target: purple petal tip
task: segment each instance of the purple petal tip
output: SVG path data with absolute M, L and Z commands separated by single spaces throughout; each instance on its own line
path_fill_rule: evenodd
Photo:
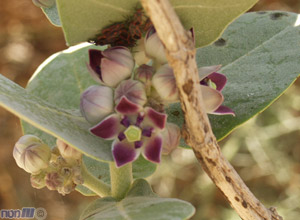
M 113 149 L 112 151 L 114 159 L 116 163 L 117 167 L 120 167 L 135 160 L 137 156 L 137 155 L 136 151 L 132 145 L 126 142 L 117 142 L 113 143 Z

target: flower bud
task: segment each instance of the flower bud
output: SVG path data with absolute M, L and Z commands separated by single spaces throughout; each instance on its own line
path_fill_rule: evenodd
M 60 153 L 63 158 L 70 158 L 72 159 L 79 160 L 83 157 L 82 156 L 81 152 L 80 152 L 74 148 L 70 146 L 61 140 L 59 139 L 56 140 L 57 148 L 59 149 Z
M 53 6 L 55 2 L 55 0 L 32 0 L 32 1 L 34 4 L 35 5 L 38 7 L 42 7 L 49 8 Z
M 18 166 L 26 171 L 26 172 L 31 173 L 37 173 L 43 169 L 44 169 L 48 167 L 51 156 L 51 151 L 50 147 L 45 144 L 38 138 L 32 135 L 26 135 L 21 137 L 15 145 L 13 152 L 13 156 Z
M 114 47 L 101 51 L 93 49 L 89 50 L 89 57 L 90 63 L 89 61 L 88 67 L 92 76 L 96 81 L 100 83 L 108 86 L 115 87 L 122 81 L 130 76 L 132 71 L 134 67 L 134 61 L 133 57 L 129 49 L 119 46 L 118 47 Z
M 137 45 L 132 49 L 133 53 L 133 55 L 136 65 L 140 66 L 141 65 L 149 62 L 150 61 L 149 57 L 147 57 L 145 53 L 144 42 L 144 38 L 141 39 L 137 41 Z
M 154 27 L 151 27 L 146 34 L 145 39 L 145 45 L 144 43 L 145 48 L 145 52 L 148 57 L 155 60 L 161 64 L 163 64 L 167 63 L 167 60 L 164 47 L 155 30 Z
M 175 124 L 171 123 L 167 123 L 165 128 L 162 133 L 163 142 L 162 151 L 163 154 L 168 154 L 172 152 L 179 144 L 181 135 L 180 130 L 180 128 Z
M 144 64 L 143 64 L 137 68 L 136 73 L 135 79 L 136 79 L 144 83 L 144 84 L 148 84 L 148 82 L 151 82 L 151 79 L 154 73 L 154 68 L 151 66 Z
M 57 172 L 54 171 L 54 172 L 47 173 L 46 177 L 45 178 L 45 184 L 49 190 L 56 190 L 60 187 L 62 187 L 64 182 L 64 178 Z
M 111 88 L 103 86 L 96 86 L 96 85 L 90 87 L 84 91 L 81 95 L 80 102 L 80 109 L 82 114 L 86 119 L 88 121 L 91 123 L 97 123 L 99 122 L 113 111 L 113 91 Z
M 176 86 L 176 82 L 173 71 L 168 65 L 169 64 L 164 64 L 166 65 L 161 66 L 154 75 L 152 79 L 152 84 L 161 98 L 166 101 L 173 102 L 177 101 L 179 100 L 178 91 Z
M 140 82 L 135 80 L 128 79 L 130 80 L 126 80 L 120 83 L 118 87 L 116 88 L 114 98 L 116 105 L 120 102 L 121 98 L 124 96 L 129 100 L 134 103 L 139 105 L 142 106 L 146 103 L 147 99 L 145 90 L 145 86 Z
M 45 173 L 43 172 L 40 173 L 36 175 L 33 175 L 33 173 L 30 177 L 30 181 L 33 188 L 40 189 L 46 186 L 45 181 Z

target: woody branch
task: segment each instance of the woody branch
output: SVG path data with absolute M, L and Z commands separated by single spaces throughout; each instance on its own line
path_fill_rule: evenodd
M 142 4 L 153 23 L 160 38 L 164 45 L 169 64 L 173 68 L 176 79 L 176 83 L 180 94 L 181 104 L 185 117 L 186 126 L 184 134 L 186 142 L 193 148 L 196 157 L 203 168 L 215 184 L 222 192 L 230 204 L 236 211 L 243 220 L 278 220 L 282 219 L 276 212 L 274 208 L 269 209 L 265 208 L 255 196 L 251 192 L 228 161 L 223 156 L 213 133 L 206 113 L 205 112 L 200 88 L 198 72 L 195 57 L 196 52 L 192 38 L 188 32 L 182 26 L 179 19 L 170 4 L 168 0 L 141 0 Z

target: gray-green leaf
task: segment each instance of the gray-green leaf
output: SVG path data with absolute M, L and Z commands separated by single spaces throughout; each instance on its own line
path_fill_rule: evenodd
M 103 28 L 117 22 L 124 22 L 128 16 L 132 16 L 139 3 L 139 0 L 108 0 L 57 0 L 58 7 L 63 29 L 67 43 L 73 45 L 95 37 Z M 258 0 L 215 0 L 211 1 L 203 0 L 188 0 L 184 1 L 180 0 L 170 0 L 186 29 L 194 28 L 196 36 L 196 46 L 199 47 L 206 45 L 216 40 L 230 22 L 253 6 Z
M 234 129 L 265 109 L 277 99 L 297 78 L 300 72 L 300 33 L 299 22 L 297 23 L 298 14 L 283 12 L 275 11 L 277 12 L 263 12 L 249 13 L 242 16 L 231 24 L 226 30 L 220 39 L 210 46 L 198 49 L 197 54 L 198 67 L 204 66 L 222 64 L 222 68 L 219 72 L 225 74 L 228 80 L 223 92 L 225 99 L 224 105 L 229 107 L 235 111 L 236 116 L 225 116 L 209 115 L 212 126 L 217 139 L 222 139 Z M 169 116 L 169 120 L 181 126 L 183 122 L 183 117 L 179 104 L 174 104 L 168 110 Z
M 61 139 L 68 144 L 74 147 L 83 153 L 98 160 L 108 161 L 112 161 L 111 148 L 111 143 L 105 141 L 90 134 L 88 130 L 90 126 L 83 117 L 72 113 L 71 111 L 61 109 L 58 107 L 50 104 L 39 98 L 34 96 L 13 82 L 1 75 L 0 76 L 0 105 L 15 114 L 22 119 L 42 130 L 56 137 Z
M 44 7 L 41 8 L 42 10 L 45 14 L 49 21 L 54 25 L 60 27 L 61 25 L 60 19 L 59 17 L 56 2 L 52 7 L 48 8 Z
M 99 199 L 90 204 L 88 208 L 81 214 L 80 220 L 123 220 L 127 219 L 134 220 L 169 220 L 167 219 L 178 220 L 187 219 L 191 217 L 194 213 L 195 209 L 192 205 L 187 202 L 178 199 L 162 198 L 157 197 L 152 191 L 148 183 L 144 180 L 140 179 L 135 182 L 131 190 L 126 198 L 121 201 L 117 202 L 112 198 L 108 197 L 108 198 Z

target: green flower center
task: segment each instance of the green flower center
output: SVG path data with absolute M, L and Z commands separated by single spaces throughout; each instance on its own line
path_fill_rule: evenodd
M 141 138 L 142 131 L 139 127 L 132 125 L 130 125 L 124 132 L 125 135 L 127 140 L 130 142 L 132 142 L 139 141 Z

